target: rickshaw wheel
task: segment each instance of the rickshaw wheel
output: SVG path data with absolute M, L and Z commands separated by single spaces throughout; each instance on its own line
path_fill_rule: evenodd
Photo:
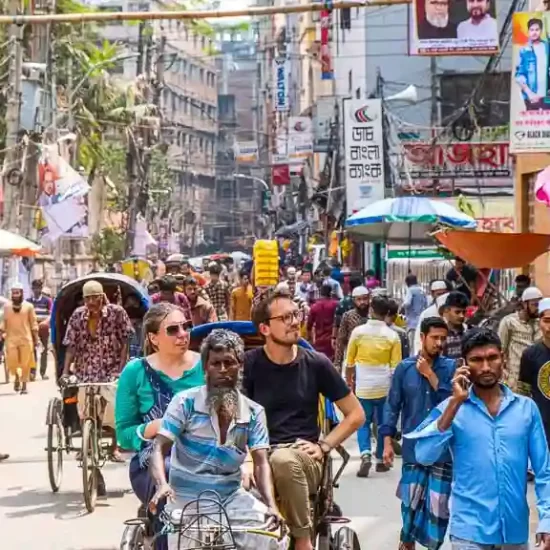
M 83 491 L 85 504 L 87 509 L 90 513 L 94 511 L 96 505 L 98 489 L 97 449 L 97 441 L 95 425 L 92 419 L 89 418 L 85 420 L 82 430 L 82 461 Z
M 336 532 L 332 540 L 331 550 L 360 550 L 360 545 L 358 537 L 354 530 L 347 526 L 343 526 Z
M 128 525 L 125 529 L 123 534 L 121 543 L 120 550 L 146 550 L 145 541 L 146 536 L 145 529 L 144 525 Z
M 54 422 L 48 424 L 47 441 L 47 448 L 48 470 L 50 484 L 51 488 L 54 493 L 59 491 L 61 484 L 63 472 L 64 431 L 63 424 L 60 416 L 57 412 L 54 418 Z

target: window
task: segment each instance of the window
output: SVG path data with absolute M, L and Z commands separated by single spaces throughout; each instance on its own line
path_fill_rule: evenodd
M 205 71 L 202 67 L 199 71 L 199 79 L 202 84 L 204 84 L 205 75 Z
M 204 149 L 204 140 L 201 136 L 201 138 L 199 138 L 199 152 L 202 153 L 203 153 Z
M 340 25 L 341 29 L 346 29 L 350 30 L 351 28 L 351 8 L 345 8 L 340 10 Z
M 475 105 L 477 122 L 479 126 L 484 127 L 504 126 L 509 123 L 510 72 L 484 74 L 482 79 L 482 73 L 443 74 L 439 76 L 440 84 L 441 110 L 442 122 L 452 119 L 458 109 L 462 109 L 466 105 L 474 89 L 479 85 Z M 483 103 L 478 99 L 483 98 Z

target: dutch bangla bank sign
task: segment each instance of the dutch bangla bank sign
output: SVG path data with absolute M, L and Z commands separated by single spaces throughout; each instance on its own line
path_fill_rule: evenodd
M 367 100 L 343 100 L 345 143 L 345 150 L 346 172 L 345 180 L 347 211 L 348 216 L 376 201 L 384 198 L 384 173 L 382 104 L 380 99 L 371 99 Z

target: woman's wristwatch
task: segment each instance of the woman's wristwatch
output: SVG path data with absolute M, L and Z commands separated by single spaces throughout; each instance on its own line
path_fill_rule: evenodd
M 319 446 L 324 455 L 328 455 L 331 452 L 332 448 L 327 442 L 323 440 L 319 440 L 318 442 L 318 446 Z

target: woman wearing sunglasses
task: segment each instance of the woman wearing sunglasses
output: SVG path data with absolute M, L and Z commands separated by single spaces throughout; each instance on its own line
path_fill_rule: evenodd
M 137 451 L 130 464 L 130 479 L 134 492 L 143 504 L 147 505 L 155 492 L 155 487 L 148 470 L 149 459 L 152 449 L 152 443 L 160 426 L 162 417 L 173 396 L 178 392 L 200 386 L 204 384 L 204 375 L 199 354 L 189 349 L 191 323 L 179 307 L 170 303 L 163 302 L 152 306 L 144 317 L 143 324 L 144 357 L 131 360 L 125 367 L 120 376 L 117 389 L 115 413 L 118 442 L 122 449 Z M 155 547 L 160 550 L 167 548 L 165 540 L 158 540 Z M 169 456 L 166 456 L 166 468 L 169 469 Z

